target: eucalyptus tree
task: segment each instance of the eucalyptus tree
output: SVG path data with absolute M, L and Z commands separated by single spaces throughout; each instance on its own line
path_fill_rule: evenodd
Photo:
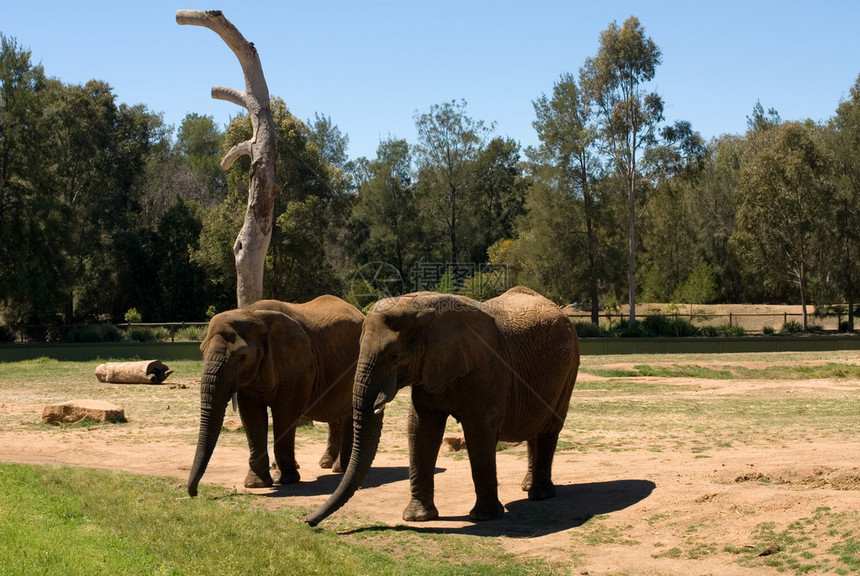
M 448 240 L 448 260 L 453 263 L 465 256 L 460 240 L 463 230 L 463 212 L 472 167 L 493 128 L 482 121 L 473 119 L 466 114 L 466 101 L 454 101 L 432 105 L 429 112 L 414 116 L 418 139 L 415 149 L 415 156 L 418 172 L 418 185 L 426 201 L 428 209 L 442 229 Z
M 848 305 L 848 331 L 854 331 L 854 310 L 856 299 L 857 283 L 860 278 L 860 75 L 850 90 L 849 98 L 840 102 L 835 115 L 831 120 L 828 127 L 828 144 L 834 159 L 834 172 L 836 188 L 835 206 L 839 252 L 838 257 L 841 261 L 840 270 L 837 276 Z
M 464 248 L 468 249 L 470 261 L 480 263 L 487 262 L 489 247 L 499 239 L 510 238 L 514 235 L 516 219 L 524 212 L 525 198 L 529 181 L 524 177 L 520 164 L 519 143 L 509 138 L 496 137 L 489 141 L 479 152 L 471 167 L 465 200 L 469 210 L 464 220 L 469 224 L 463 235 Z
M 811 268 L 816 250 L 824 240 L 830 218 L 834 191 L 830 177 L 831 163 L 816 134 L 818 128 L 810 123 L 786 122 L 768 129 L 747 134 L 751 144 L 743 160 L 738 188 L 737 229 L 732 239 L 735 248 L 748 265 L 763 271 L 773 286 L 789 280 L 798 290 L 803 311 L 803 330 L 808 329 L 807 309 Z
M 694 196 L 701 181 L 703 161 L 706 151 L 704 141 L 687 121 L 679 121 L 662 129 L 660 144 L 644 151 L 644 166 L 654 187 L 645 200 L 641 215 L 641 242 L 643 251 L 639 261 L 644 273 L 641 283 L 643 295 L 651 301 L 677 301 L 675 293 L 695 270 L 709 261 L 699 249 L 693 213 Z
M 31 52 L 20 47 L 15 39 L 0 34 L 0 305 L 8 322 L 26 321 L 30 319 L 49 319 L 62 308 L 71 289 L 64 246 L 69 224 L 61 198 L 55 186 L 56 150 L 54 102 L 61 87 L 58 81 L 47 78 L 42 66 L 31 63 Z
M 361 263 L 374 262 L 395 266 L 402 279 L 407 279 L 412 266 L 417 258 L 421 236 L 420 217 L 412 175 L 410 147 L 404 139 L 387 139 L 378 145 L 376 158 L 366 164 L 366 175 L 358 189 L 351 217 L 351 225 L 357 237 L 357 258 Z
M 559 208 L 565 205 L 579 214 L 569 216 L 571 225 L 578 224 L 577 228 L 550 229 L 546 231 L 552 236 L 571 233 L 578 241 L 568 244 L 570 251 L 562 257 L 566 266 L 573 274 L 572 285 L 587 287 L 582 295 L 590 303 L 592 323 L 597 324 L 599 320 L 600 285 L 605 276 L 606 262 L 606 246 L 601 240 L 602 233 L 600 227 L 606 223 L 600 212 L 599 188 L 595 185 L 601 168 L 596 148 L 598 135 L 588 97 L 571 74 L 565 73 L 554 85 L 551 99 L 543 95 L 533 102 L 536 119 L 532 122 L 541 144 L 531 152 L 532 161 L 541 165 L 541 171 L 549 186 L 555 188 L 555 193 L 567 197 L 568 201 L 559 204 Z M 536 189 L 533 205 L 550 198 Z
M 745 281 L 735 250 L 730 249 L 730 239 L 736 227 L 737 197 L 736 190 L 740 177 L 740 170 L 745 142 L 742 136 L 724 135 L 708 143 L 706 152 L 701 162 L 700 174 L 691 188 L 688 200 L 690 224 L 697 256 L 704 262 L 710 263 L 713 268 L 716 286 L 715 300 L 723 302 L 742 302 L 759 301 L 762 295 L 756 294 L 757 283 Z
M 196 186 L 202 191 L 198 195 L 204 204 L 222 201 L 226 193 L 226 174 L 220 165 L 220 157 L 222 153 L 224 138 L 223 130 L 216 125 L 212 116 L 199 115 L 195 113 L 189 113 L 183 120 L 177 132 L 175 150 L 186 163 L 194 177 Z
M 587 59 L 581 71 L 581 83 L 597 109 L 601 140 L 614 167 L 623 177 L 626 185 L 628 232 L 628 283 L 631 324 L 635 322 L 636 280 L 636 225 L 640 170 L 643 152 L 657 143 L 657 125 L 663 120 L 663 101 L 659 95 L 644 88 L 644 84 L 652 80 L 661 61 L 661 50 L 646 34 L 637 17 L 631 16 L 619 27 L 615 21 L 601 34 L 597 55 Z

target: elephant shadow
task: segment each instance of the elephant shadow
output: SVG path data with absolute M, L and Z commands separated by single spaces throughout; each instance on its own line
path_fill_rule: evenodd
M 453 533 L 492 537 L 529 538 L 543 536 L 582 526 L 593 517 L 622 510 L 648 498 L 657 485 L 648 480 L 615 480 L 603 482 L 567 485 L 556 485 L 556 497 L 542 501 L 516 500 L 506 504 L 506 513 L 501 519 L 485 522 L 479 522 L 463 527 L 462 522 L 471 522 L 468 515 L 453 517 L 440 516 L 436 522 L 458 522 L 458 527 L 423 527 L 419 525 L 377 526 L 358 528 L 349 533 L 354 533 L 390 530 L 426 533 L 449 534 Z
M 276 486 L 271 493 L 265 496 L 276 498 L 281 497 L 302 497 L 330 495 L 337 489 L 343 476 L 342 474 L 329 473 L 319 476 L 316 480 Z M 409 468 L 405 466 L 391 466 L 389 467 L 374 467 L 369 471 L 362 484 L 363 489 L 374 488 L 397 482 L 408 481 L 409 477 Z M 435 473 L 443 472 L 447 469 L 437 467 Z

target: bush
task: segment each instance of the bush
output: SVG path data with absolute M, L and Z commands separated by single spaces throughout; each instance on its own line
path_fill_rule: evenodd
M 732 325 L 726 323 L 714 326 L 704 326 L 700 328 L 700 335 L 707 337 L 732 337 L 743 336 L 746 334 L 744 329 L 740 326 Z
M 617 337 L 649 337 L 654 336 L 657 334 L 647 332 L 642 321 L 635 321 L 632 325 L 627 322 L 623 322 L 616 326 L 613 326 L 609 331 L 609 335 Z
M 577 333 L 580 338 L 587 337 L 604 337 L 608 335 L 608 331 L 602 327 L 586 321 L 582 321 L 580 322 L 575 322 L 574 327 Z
M 142 321 L 142 317 L 140 313 L 133 307 L 126 312 L 124 316 L 125 321 L 129 323 L 139 323 Z
M 149 327 L 133 326 L 128 329 L 125 333 L 128 340 L 139 342 L 166 341 L 170 339 L 170 332 L 164 327 L 153 328 Z
M 779 331 L 782 334 L 798 334 L 803 332 L 802 323 L 793 320 L 785 322 Z
M 644 320 L 636 322 L 634 326 L 627 325 L 626 329 L 622 329 L 618 335 L 628 337 L 634 337 L 638 336 L 645 337 L 661 336 L 666 337 L 692 337 L 701 335 L 699 331 L 689 320 L 681 318 L 671 318 L 664 315 L 652 315 L 644 317 Z
M 767 325 L 762 327 L 762 333 L 765 335 L 773 335 L 775 334 L 775 330 L 773 326 L 772 326 Z
M 117 327 L 112 324 L 103 323 L 105 324 L 88 325 L 79 327 L 72 330 L 66 335 L 66 341 L 71 342 L 118 342 L 123 340 L 122 333 Z
M 205 337 L 207 328 L 204 326 L 189 326 L 176 331 L 174 335 L 174 340 L 185 341 L 202 341 Z

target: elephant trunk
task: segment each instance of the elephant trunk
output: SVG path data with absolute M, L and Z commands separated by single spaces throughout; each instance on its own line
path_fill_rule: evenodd
M 360 487 L 374 460 L 380 440 L 383 420 L 383 412 L 378 400 L 382 393 L 378 386 L 370 385 L 374 362 L 360 362 L 356 377 L 356 388 L 354 393 L 353 422 L 354 430 L 352 451 L 348 466 L 338 487 L 328 500 L 304 520 L 313 527 L 343 506 Z M 394 397 L 391 393 L 388 400 Z
M 223 384 L 219 385 L 220 373 L 220 365 L 216 362 L 207 360 L 201 381 L 201 407 L 200 426 L 197 446 L 187 485 L 187 493 L 194 498 L 197 494 L 197 488 L 211 457 L 220 434 L 224 419 L 229 395 Z

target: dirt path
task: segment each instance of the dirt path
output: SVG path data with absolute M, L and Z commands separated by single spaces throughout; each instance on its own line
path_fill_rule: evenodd
M 803 426 L 803 421 L 783 427 L 750 419 L 742 441 L 722 442 L 700 453 L 690 447 L 720 427 L 709 421 L 650 428 L 646 423 L 630 430 L 573 428 L 571 435 L 610 439 L 599 449 L 564 447 L 557 453 L 554 472 L 559 494 L 553 500 L 529 503 L 519 486 L 525 470 L 524 446 L 515 446 L 498 453 L 500 496 L 508 511 L 502 520 L 476 524 L 467 518 L 474 499 L 468 459 L 458 452 L 439 456 L 435 499 L 442 518 L 432 522 L 408 525 L 417 532 L 448 532 L 497 539 L 505 549 L 517 555 L 550 560 L 564 574 L 750 575 L 779 573 L 762 558 L 738 559 L 766 540 L 771 529 L 774 546 L 786 547 L 785 532 L 804 535 L 818 557 L 838 540 L 836 532 L 860 528 L 860 456 L 860 417 L 844 429 Z M 20 423 L 0 429 L 0 461 L 94 467 L 171 477 L 183 486 L 193 455 L 196 432 L 193 425 L 97 427 L 64 431 L 35 424 L 41 412 L 42 400 L 23 392 L 12 394 L 3 382 L 0 413 Z M 347 534 L 373 532 L 374 538 L 384 538 L 387 527 L 405 526 L 400 515 L 408 499 L 408 467 L 402 418 L 386 420 L 380 452 L 363 487 L 341 511 L 320 526 Z M 674 401 L 757 398 L 772 395 L 810 402 L 840 400 L 860 406 L 860 380 L 776 381 L 696 380 L 650 378 L 636 381 L 657 386 L 661 395 L 637 394 L 637 403 L 664 402 L 668 390 Z M 301 442 L 297 454 L 303 481 L 297 485 L 255 491 L 271 505 L 313 509 L 332 493 L 340 477 L 316 466 L 323 447 L 321 433 Z M 232 440 L 220 442 L 204 477 L 204 483 L 240 489 L 248 458 L 239 433 Z M 584 374 L 579 383 L 586 389 L 574 392 L 573 412 L 577 403 L 610 402 L 618 396 L 599 396 L 601 378 Z M 196 386 L 183 391 L 191 404 L 196 400 Z M 613 435 L 633 438 L 612 448 Z M 821 574 L 836 565 L 822 560 Z M 402 393 L 395 402 L 405 405 L 407 395 Z

